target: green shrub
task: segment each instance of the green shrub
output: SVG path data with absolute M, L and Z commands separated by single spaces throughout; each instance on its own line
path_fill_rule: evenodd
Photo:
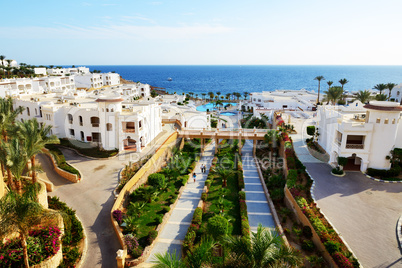
M 310 218 L 311 223 L 316 231 L 317 231 L 318 235 L 322 235 L 320 234 L 327 232 L 327 230 L 325 226 L 319 218 L 315 217 L 311 219 Z
M 238 196 L 239 194 L 239 199 L 242 200 L 246 200 L 246 193 L 243 191 L 239 191 Z
M 183 175 L 178 178 L 182 181 L 181 182 L 182 186 L 185 186 L 187 184 L 189 177 L 189 175 Z
M 279 201 L 283 199 L 284 197 L 284 189 L 282 188 L 276 188 L 272 190 L 271 189 L 270 195 L 272 200 Z
M 202 218 L 203 212 L 202 208 L 198 207 L 197 207 L 194 212 L 192 223 L 196 224 L 201 225 L 202 221 Z
M 163 174 L 157 173 L 152 173 L 154 174 L 150 174 L 148 178 L 148 184 L 157 188 L 161 188 L 165 183 L 165 176 Z
M 308 239 L 312 238 L 313 235 L 312 232 L 311 228 L 308 226 L 303 226 L 302 232 L 304 237 Z
M 209 190 L 211 184 L 211 180 L 209 179 L 208 178 L 205 182 L 205 187 L 206 185 Z
M 296 201 L 300 208 L 307 207 L 308 207 L 308 204 L 305 198 L 301 197 L 300 198 L 296 198 Z
M 153 241 L 157 238 L 158 234 L 159 233 L 155 230 L 151 230 L 148 235 L 148 240 L 147 238 L 148 245 L 152 244 Z
M 337 160 L 338 165 L 345 166 L 348 162 L 348 158 L 344 157 L 339 157 L 338 155 Z
M 171 208 L 168 206 L 164 206 L 162 210 L 163 214 L 164 214 L 170 211 Z
M 157 215 L 155 219 L 155 224 L 158 225 L 162 223 L 163 221 L 163 216 L 161 215 Z
M 208 233 L 212 235 L 214 238 L 218 240 L 221 237 L 227 234 L 228 232 L 229 224 L 228 220 L 225 217 L 217 215 L 208 220 L 208 224 L 207 227 Z
M 384 178 L 388 178 L 395 177 L 399 176 L 399 175 L 401 171 L 401 167 L 398 165 L 388 170 L 380 169 L 367 168 L 367 174 L 374 177 L 379 176 L 377 177 Z
M 284 187 L 286 182 L 283 178 L 282 175 L 272 175 L 267 181 L 267 187 L 268 189 L 277 188 L 282 188 Z
M 207 199 L 207 193 L 204 192 L 203 194 L 202 192 L 201 199 L 202 200 L 205 202 Z
M 311 136 L 314 136 L 315 134 L 315 126 L 307 126 L 307 134 Z
M 359 266 L 358 262 L 352 264 L 348 258 L 344 256 L 341 252 L 335 252 L 332 256 L 335 262 L 338 266 L 338 267 L 347 268 L 359 267 Z
M 290 189 L 296 186 L 297 178 L 297 171 L 294 169 L 289 169 L 288 172 L 287 181 L 287 185 L 289 189 Z
M 186 254 L 189 250 L 191 252 L 193 248 L 193 244 L 196 237 L 196 232 L 193 230 L 189 230 L 186 235 L 182 245 L 183 246 L 183 250 Z
M 314 243 L 310 240 L 303 240 L 302 244 L 301 246 L 303 250 L 311 252 L 314 251 L 315 247 Z
M 329 253 L 332 255 L 334 253 L 339 251 L 341 246 L 340 243 L 333 241 L 328 241 L 324 243 L 324 245 Z
M 343 173 L 345 172 L 338 167 L 334 168 L 333 168 L 331 172 L 334 174 L 339 175 L 345 174 Z
M 241 223 L 241 229 L 242 235 L 248 237 L 250 233 L 250 227 L 249 222 L 247 218 L 242 218 Z

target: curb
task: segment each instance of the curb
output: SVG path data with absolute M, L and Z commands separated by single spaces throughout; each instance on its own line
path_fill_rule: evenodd
M 88 156 L 85 155 L 77 151 L 76 149 L 62 145 L 58 144 L 56 145 L 62 148 L 67 149 L 68 149 L 73 151 L 80 156 L 93 160 L 107 160 L 115 158 L 120 155 L 120 151 L 115 155 L 111 157 L 105 158 L 99 158 Z
M 362 172 L 365 176 L 366 177 L 374 181 L 385 183 L 402 183 L 402 181 L 389 181 L 385 180 L 377 179 L 369 175 L 366 175 L 368 174 Z
M 79 268 L 82 266 L 85 261 L 88 249 L 88 239 L 87 235 L 86 230 L 81 220 L 78 216 L 77 214 L 75 215 L 80 222 L 83 228 L 84 242 L 84 247 L 82 253 L 81 258 L 76 267 Z
M 343 172 L 343 174 L 336 174 L 332 172 L 331 171 L 331 175 L 338 177 L 344 177 L 346 174 L 346 172 Z
M 396 233 L 397 237 L 398 243 L 401 254 L 402 256 L 402 215 L 401 215 L 398 220 L 397 223 L 396 229 L 397 235 Z
M 310 190 L 311 195 L 318 209 L 319 207 L 320 211 L 320 212 L 324 217 L 327 221 L 332 227 L 338 235 L 339 237 L 348 249 L 351 252 L 358 262 L 360 266 L 361 267 L 363 268 L 363 265 L 362 265 L 357 257 L 357 256 L 351 248 L 347 243 L 341 234 L 336 228 L 334 224 L 332 223 L 319 206 L 316 200 L 314 193 L 315 185 L 315 181 L 314 179 L 308 171 L 306 167 L 306 170 L 305 170 L 308 175 L 313 182 L 311 187 Z

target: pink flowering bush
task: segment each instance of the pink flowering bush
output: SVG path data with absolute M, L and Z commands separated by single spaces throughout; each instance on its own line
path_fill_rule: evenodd
M 39 227 L 29 232 L 29 236 L 27 238 L 27 245 L 28 249 L 29 263 L 32 265 L 38 264 L 57 253 L 60 247 L 60 238 L 61 232 L 58 227 Z M 17 239 L 8 240 L 3 244 L 0 240 L 0 263 L 1 267 L 24 267 L 23 251 L 20 239 L 16 238 Z

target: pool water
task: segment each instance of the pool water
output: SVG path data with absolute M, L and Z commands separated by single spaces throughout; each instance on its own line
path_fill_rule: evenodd
M 232 116 L 237 115 L 237 113 L 231 112 L 224 112 L 220 113 L 220 115 L 227 116 Z
M 207 103 L 209 104 L 202 105 L 197 107 L 196 110 L 199 111 L 203 111 L 203 112 L 207 111 L 207 109 L 210 111 L 216 110 L 218 108 L 212 103 Z M 223 107 L 224 107 L 229 104 L 233 106 L 235 106 L 238 104 L 234 103 L 229 103 L 225 102 L 224 104 L 223 102 Z M 221 105 L 220 107 L 222 107 Z

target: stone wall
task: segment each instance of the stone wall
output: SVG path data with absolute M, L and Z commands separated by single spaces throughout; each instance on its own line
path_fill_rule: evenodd
M 156 172 L 160 170 L 163 165 L 170 157 L 172 153 L 172 148 L 177 145 L 178 132 L 174 132 L 173 134 L 169 136 L 163 144 L 158 148 L 153 156 L 148 160 L 146 164 L 141 167 L 136 173 L 127 183 L 120 192 L 115 201 L 110 214 L 112 223 L 116 234 L 119 240 L 121 246 L 126 255 L 126 247 L 123 239 L 123 235 L 118 224 L 114 219 L 112 214 L 114 210 L 122 209 L 127 196 L 133 191 L 139 187 L 146 182 L 149 175 Z
M 70 173 L 67 171 L 61 169 L 57 166 L 57 162 L 54 158 L 54 156 L 50 153 L 48 149 L 45 148 L 41 150 L 49 157 L 50 157 L 53 167 L 57 174 L 70 181 L 74 183 L 80 182 L 81 178 L 75 174 Z

